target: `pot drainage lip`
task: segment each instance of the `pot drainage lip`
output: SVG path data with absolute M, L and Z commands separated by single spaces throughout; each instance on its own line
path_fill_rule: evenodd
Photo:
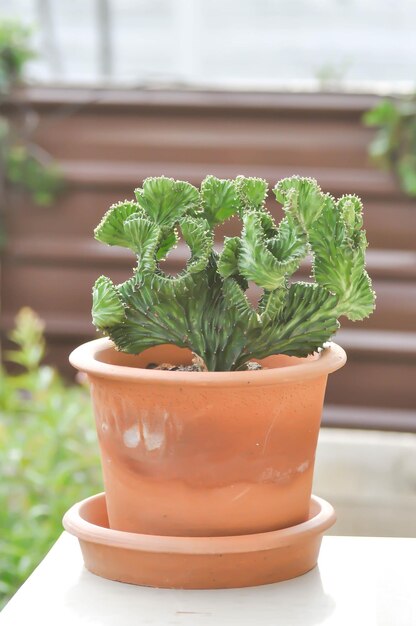
M 297 543 L 320 535 L 334 524 L 336 518 L 333 506 L 323 499 L 313 495 L 311 496 L 310 513 L 309 519 L 297 525 L 279 530 L 243 535 L 206 537 L 162 536 L 142 534 L 109 529 L 106 512 L 105 493 L 100 493 L 75 504 L 68 510 L 63 519 L 63 525 L 66 531 L 75 536 L 81 541 L 93 544 L 99 544 L 119 549 L 157 553 L 212 555 L 255 552 L 292 546 Z

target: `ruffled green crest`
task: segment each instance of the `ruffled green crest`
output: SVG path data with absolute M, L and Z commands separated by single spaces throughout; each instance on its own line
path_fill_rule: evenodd
M 156 252 L 160 237 L 160 228 L 155 224 L 143 217 L 137 215 L 133 215 L 124 222 L 125 232 L 129 242 L 129 246 L 137 257 L 137 272 L 145 271 L 152 272 L 156 269 Z
M 176 229 L 170 230 L 163 229 L 161 239 L 157 252 L 157 260 L 159 261 L 164 260 L 171 250 L 176 247 L 179 241 L 178 233 Z
M 229 218 L 236 213 L 240 206 L 238 195 L 234 181 L 226 179 L 219 179 L 213 176 L 207 176 L 201 184 L 201 198 L 203 215 L 211 227 L 213 227 Z
M 116 288 L 110 279 L 102 275 L 95 283 L 93 290 L 93 299 L 92 314 L 93 322 L 97 329 L 104 331 L 115 325 L 122 323 L 125 319 L 125 313 L 122 301 Z
M 262 220 L 262 215 L 254 211 L 246 214 L 243 218 L 244 224 L 238 258 L 238 267 L 241 275 L 249 281 L 253 281 L 259 286 L 267 290 L 272 290 L 282 287 L 285 283 L 286 277 L 294 272 L 299 266 L 301 260 L 307 252 L 306 241 L 306 236 L 301 234 L 297 235 L 295 230 L 290 229 L 289 220 L 283 221 L 276 231 L 276 236 L 268 240 L 267 235 L 268 231 L 264 227 Z
M 246 280 L 255 282 L 259 286 L 268 290 L 273 290 L 283 285 L 285 277 L 285 269 L 277 259 L 273 255 L 267 247 L 264 233 L 258 213 L 254 212 L 249 212 L 244 216 L 243 221 L 244 225 L 238 259 L 238 267 L 240 272 Z
M 363 209 L 361 200 L 357 196 L 351 195 L 345 195 L 339 199 L 337 206 L 342 220 L 345 226 L 346 235 L 352 239 L 355 239 L 357 234 L 361 231 L 363 225 L 362 210 Z
M 218 266 L 218 271 L 223 278 L 226 278 L 239 273 L 238 264 L 238 259 L 240 248 L 240 237 L 231 237 L 233 238 L 226 237 L 224 240 L 224 247 L 219 257 Z
M 209 258 L 211 254 L 213 245 L 213 237 L 207 221 L 201 218 L 188 218 L 181 223 L 181 228 L 184 240 L 188 245 L 191 251 L 192 255 L 187 265 L 186 272 L 189 273 L 198 272 L 202 270 L 207 266 Z
M 124 223 L 128 218 L 140 212 L 140 207 L 136 202 L 127 200 L 113 204 L 105 214 L 101 221 L 94 231 L 95 238 L 100 241 L 109 245 L 115 245 L 125 247 L 130 247 L 130 243 L 128 235 L 125 230 Z
M 345 196 L 336 203 L 330 196 L 326 196 L 322 212 L 318 220 L 314 223 L 309 235 L 314 255 L 313 273 L 316 281 L 338 297 L 336 309 L 337 316 L 344 315 L 354 321 L 368 316 L 374 310 L 375 296 L 370 279 L 365 269 L 365 250 L 367 246 L 365 231 L 361 230 L 362 222 L 362 209 L 361 202 L 353 196 Z
M 267 242 L 267 246 L 277 260 L 286 264 L 288 268 L 287 273 L 291 274 L 298 268 L 300 263 L 308 252 L 308 238 L 306 233 L 300 228 L 298 223 L 288 215 L 280 223 L 276 235 Z
M 163 177 L 148 178 L 144 181 L 142 190 L 139 188 L 135 190 L 135 195 L 137 200 L 137 204 L 141 207 L 148 218 L 159 226 L 168 227 L 172 227 L 186 214 L 190 212 L 195 212 L 199 206 L 199 192 L 194 186 L 187 182 L 179 181 L 161 176 Z
M 267 196 L 268 189 L 268 185 L 266 180 L 259 178 L 239 176 L 236 179 L 236 189 L 242 205 L 243 210 L 250 209 L 258 210 L 264 207 Z
M 306 233 L 317 218 L 318 219 L 322 209 L 324 197 L 316 180 L 311 178 L 306 178 L 294 176 L 294 177 L 284 179 L 278 182 L 274 188 L 274 192 L 277 200 L 283 205 L 283 209 L 293 217 L 296 221 L 300 223 Z
M 336 200 L 322 192 L 314 179 L 294 177 L 278 182 L 274 191 L 286 214 L 278 225 L 266 207 L 267 184 L 263 179 L 238 177 L 234 182 L 209 176 L 203 181 L 200 192 L 188 183 L 163 177 L 147 179 L 136 193 L 137 201 L 125 201 L 112 206 L 95 231 L 96 238 L 106 243 L 130 248 L 138 259 L 132 278 L 117 286 L 108 278 L 100 276 L 93 289 L 93 323 L 114 341 L 118 349 L 134 354 L 153 346 L 169 343 L 188 348 L 203 360 L 208 370 L 234 370 L 244 368 L 248 360 L 278 353 L 303 357 L 320 349 L 338 328 L 337 316 L 345 315 L 354 320 L 368 315 L 374 308 L 374 294 L 365 266 L 366 235 L 363 229 L 361 200 L 351 194 Z M 178 242 L 180 234 L 192 252 L 184 270 L 175 276 L 164 274 L 160 262 Z M 244 224 L 240 236 L 226 237 L 222 251 L 218 254 L 213 247 L 215 226 L 236 213 Z M 296 282 L 294 274 L 308 253 L 312 259 L 313 283 Z M 247 298 L 248 282 L 253 282 L 262 293 L 257 308 Z

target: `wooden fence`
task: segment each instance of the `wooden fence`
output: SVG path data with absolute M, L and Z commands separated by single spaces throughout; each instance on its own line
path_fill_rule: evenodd
M 112 202 L 129 197 L 146 176 L 165 174 L 199 184 L 207 172 L 225 178 L 239 174 L 263 176 L 271 182 L 294 173 L 316 177 L 324 189 L 336 195 L 355 191 L 365 202 L 365 223 L 370 243 L 368 266 L 378 296 L 376 313 L 363 323 L 344 322 L 337 339 L 348 351 L 349 365 L 330 378 L 325 419 L 330 424 L 416 430 L 416 202 L 404 196 L 391 176 L 372 167 L 366 152 L 373 132 L 361 125 L 362 113 L 375 103 L 375 97 L 331 94 L 260 94 L 156 91 L 142 92 L 59 89 L 31 89 L 20 97 L 29 99 L 40 118 L 35 140 L 58 160 L 66 180 L 66 189 L 52 208 L 34 207 L 25 196 L 14 194 L 6 211 L 7 246 L 3 253 L 1 287 L 2 310 L 1 327 L 3 334 L 12 324 L 13 316 L 22 305 L 30 305 L 45 319 L 50 359 L 68 373 L 67 354 L 76 344 L 95 336 L 90 320 L 91 286 L 101 272 L 120 282 L 129 275 L 134 260 L 126 250 L 106 247 L 92 240 L 92 230 Z M 184 264 L 187 250 L 180 246 L 170 258 L 170 270 Z M 229 221 L 218 235 L 234 233 L 235 223 Z M 271 200 L 270 209 L 279 218 L 278 208 Z

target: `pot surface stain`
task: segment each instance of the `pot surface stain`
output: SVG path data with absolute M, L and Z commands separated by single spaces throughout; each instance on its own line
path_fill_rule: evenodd
M 148 451 L 152 451 L 160 448 L 163 444 L 165 436 L 164 437 L 164 432 L 150 431 L 145 423 L 143 425 L 143 435 L 145 446 Z
M 277 470 L 271 467 L 263 471 L 260 477 L 260 482 L 286 482 L 292 478 L 296 474 L 305 472 L 309 466 L 309 460 L 306 460 L 293 469 L 289 469 L 282 471 Z
M 134 426 L 124 432 L 123 435 L 123 441 L 126 447 L 130 448 L 134 448 L 138 446 L 140 441 L 140 435 L 137 426 Z
M 307 470 L 309 466 L 309 462 L 310 461 L 306 460 L 305 461 L 298 466 L 297 465 L 296 471 L 300 473 L 301 473 Z
M 166 411 L 162 411 L 161 416 L 151 421 L 142 420 L 142 429 L 144 445 L 149 452 L 160 449 L 165 442 L 167 433 L 166 434 L 167 423 L 169 416 Z
M 251 489 L 251 486 L 249 486 L 244 489 L 238 494 L 234 497 L 233 497 L 231 501 L 233 502 L 240 499 L 242 497 Z

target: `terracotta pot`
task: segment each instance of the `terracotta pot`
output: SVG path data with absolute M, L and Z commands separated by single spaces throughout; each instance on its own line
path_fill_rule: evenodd
M 289 579 L 304 574 L 316 565 L 323 533 L 335 523 L 335 514 L 331 504 L 312 495 L 307 521 L 289 528 L 266 533 L 220 537 L 174 537 L 132 533 L 109 529 L 104 494 L 98 494 L 74 505 L 64 516 L 63 523 L 65 529 L 79 539 L 86 568 L 93 573 L 103 577 L 132 584 L 170 588 L 191 589 L 229 588 L 267 584 Z
M 267 532 L 289 527 L 303 522 L 308 518 L 316 447 L 327 376 L 345 363 L 346 355 L 342 348 L 332 343 L 319 354 L 303 359 L 279 355 L 266 358 L 261 363 L 269 369 L 240 372 L 186 372 L 145 369 L 149 362 L 190 363 L 191 353 L 173 346 L 160 346 L 134 356 L 116 352 L 108 339 L 100 339 L 81 345 L 70 356 L 71 365 L 88 374 L 100 447 L 110 528 L 137 533 L 176 536 L 220 536 Z

